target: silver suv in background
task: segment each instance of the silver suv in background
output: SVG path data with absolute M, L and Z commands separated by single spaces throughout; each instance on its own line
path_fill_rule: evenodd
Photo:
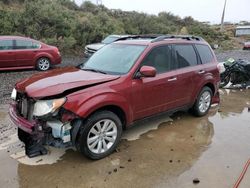
M 99 43 L 90 44 L 85 47 L 85 50 L 84 55 L 87 59 L 88 58 L 94 54 L 95 52 L 101 48 L 106 45 L 114 42 L 122 38 L 126 38 L 130 36 L 131 35 L 110 35 L 108 36 L 103 40 Z

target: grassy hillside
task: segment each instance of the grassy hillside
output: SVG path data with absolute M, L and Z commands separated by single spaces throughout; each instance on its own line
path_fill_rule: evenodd
M 218 28 L 214 28 L 208 25 L 196 21 L 191 17 L 187 17 L 183 19 L 168 12 L 162 12 L 157 15 L 150 15 L 133 11 L 131 12 L 127 12 L 119 10 L 111 10 L 103 6 L 97 6 L 89 2 L 86 2 L 79 7 L 69 0 L 2 0 L 0 3 L 0 35 L 19 35 L 31 37 L 48 43 L 52 45 L 56 45 L 64 52 L 80 51 L 86 44 L 99 41 L 104 37 L 110 34 L 150 34 L 154 33 L 161 34 L 190 34 L 202 36 L 211 44 L 218 44 L 224 46 L 225 40 L 227 48 L 232 41 L 227 33 L 221 33 Z

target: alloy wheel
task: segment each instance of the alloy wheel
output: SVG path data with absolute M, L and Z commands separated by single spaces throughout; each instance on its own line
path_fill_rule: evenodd
M 117 126 L 114 121 L 113 121 L 109 119 L 103 119 L 94 124 L 94 125 L 90 130 L 87 137 L 87 145 L 89 149 L 92 153 L 99 154 L 105 153 L 107 151 L 113 146 L 116 140 L 118 132 L 117 130 Z
M 199 107 L 200 112 L 204 113 L 209 109 L 211 101 L 211 95 L 209 91 L 204 91 L 206 92 L 203 92 L 200 98 L 198 107 Z
M 38 63 L 38 67 L 40 70 L 45 71 L 49 69 L 50 68 L 50 64 L 49 60 L 45 58 L 40 58 L 42 59 L 39 59 Z

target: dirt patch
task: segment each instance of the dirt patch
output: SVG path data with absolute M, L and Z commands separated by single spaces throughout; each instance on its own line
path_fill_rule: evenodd
M 245 50 L 232 50 L 228 51 L 220 52 L 215 52 L 217 57 L 218 61 L 221 62 L 225 61 L 230 58 L 234 58 L 235 60 L 242 59 L 249 61 L 250 61 L 250 55 L 249 51 Z
M 232 187 L 239 175 L 245 162 L 250 156 L 249 146 L 250 128 L 249 122 L 250 116 L 248 109 L 250 106 L 250 90 L 246 91 L 228 91 L 222 90 L 222 102 L 220 107 L 213 107 L 210 112 L 206 117 L 196 118 L 187 113 L 178 113 L 171 117 L 172 121 L 164 121 L 169 117 L 159 117 L 150 121 L 141 124 L 138 126 L 152 126 L 153 131 L 147 128 L 148 132 L 143 129 L 131 129 L 126 133 L 128 137 L 137 138 L 132 141 L 122 140 L 116 152 L 102 160 L 96 161 L 92 161 L 87 159 L 79 153 L 71 149 L 65 151 L 50 149 L 50 155 L 35 158 L 31 160 L 24 156 L 22 147 L 18 141 L 10 143 L 4 150 L 0 150 L 0 165 L 2 170 L 0 172 L 0 183 L 10 187 L 124 187 L 166 187 L 189 187 L 198 186 L 206 188 L 215 187 Z M 4 122 L 1 118 L 1 127 L 8 126 L 7 105 L 4 105 L 0 113 L 4 114 Z M 14 131 L 7 130 L 9 140 L 11 136 L 16 137 Z M 199 184 L 192 183 L 194 179 L 199 179 Z M 250 185 L 248 180 L 244 179 L 244 185 Z M 58 151 L 62 152 L 58 155 Z M 161 122 L 158 121 L 163 118 Z

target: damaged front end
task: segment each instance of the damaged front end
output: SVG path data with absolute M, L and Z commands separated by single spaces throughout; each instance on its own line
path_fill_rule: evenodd
M 10 105 L 9 114 L 11 119 L 14 124 L 18 126 L 18 136 L 21 141 L 24 142 L 26 155 L 29 157 L 34 157 L 39 155 L 43 155 L 47 154 L 47 149 L 44 147 L 45 145 L 63 148 L 74 146 L 74 142 L 81 123 L 75 123 L 78 121 L 82 122 L 75 114 L 67 110 L 62 107 L 65 102 L 66 102 L 67 98 L 62 98 L 50 100 L 35 100 L 22 93 L 19 93 L 13 90 L 14 93 L 12 97 L 15 101 Z

